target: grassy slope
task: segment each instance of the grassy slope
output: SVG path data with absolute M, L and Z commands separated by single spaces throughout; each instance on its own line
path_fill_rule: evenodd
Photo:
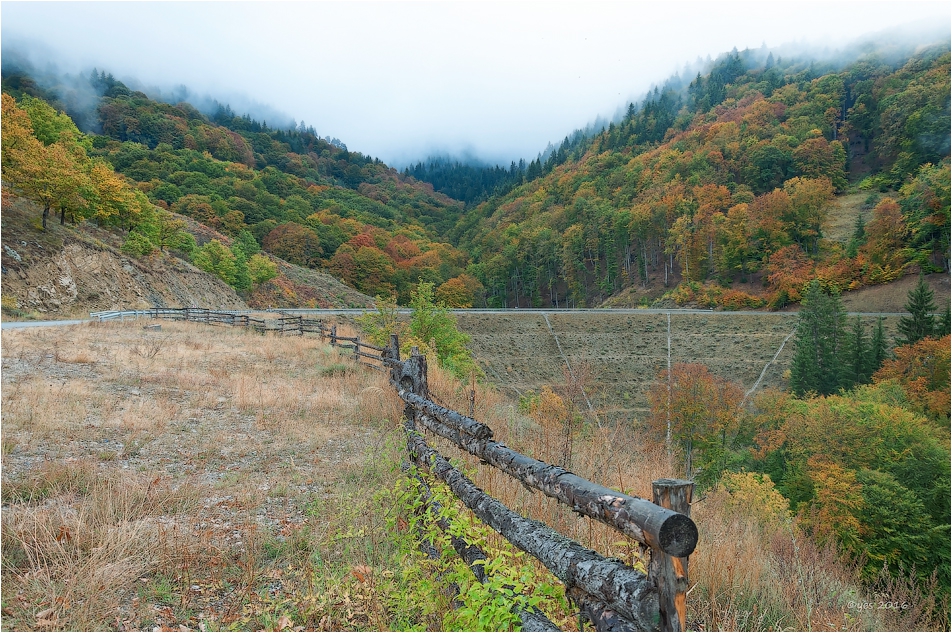
M 586 390 L 594 406 L 610 418 L 629 419 L 643 417 L 647 410 L 647 389 L 667 364 L 667 318 L 665 314 L 567 314 L 551 313 L 549 317 L 552 329 L 573 369 L 586 375 Z M 737 383 L 746 391 L 753 387 L 761 373 L 796 326 L 796 313 L 766 313 L 753 315 L 727 313 L 703 314 L 672 314 L 671 319 L 671 363 L 702 363 L 714 373 Z M 489 380 L 514 396 L 538 390 L 545 385 L 563 389 L 566 384 L 565 365 L 554 339 L 541 316 L 535 314 L 485 315 L 474 314 L 458 315 L 459 328 L 472 336 L 471 348 Z M 793 350 L 789 340 L 776 360 L 770 365 L 758 387 L 784 388 Z M 888 334 L 893 334 L 897 317 L 888 317 L 885 324 Z M 867 326 L 874 324 L 873 318 L 866 318 Z

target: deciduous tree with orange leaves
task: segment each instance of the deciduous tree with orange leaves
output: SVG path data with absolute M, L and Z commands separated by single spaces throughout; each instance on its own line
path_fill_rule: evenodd
M 950 389 L 952 354 L 950 348 L 952 336 L 947 335 L 940 338 L 925 338 L 912 345 L 902 346 L 894 350 L 895 358 L 885 361 L 881 369 L 873 376 L 874 382 L 894 381 L 902 387 L 908 399 L 920 410 L 943 421 L 943 426 L 947 426 L 950 416 L 950 400 L 952 396 Z
M 741 427 L 743 391 L 739 385 L 714 375 L 702 364 L 679 364 L 661 373 L 648 392 L 651 411 L 650 423 L 660 438 L 667 437 L 669 427 L 673 450 L 676 445 L 684 460 L 684 476 L 688 478 L 715 476 L 726 466 L 727 458 Z

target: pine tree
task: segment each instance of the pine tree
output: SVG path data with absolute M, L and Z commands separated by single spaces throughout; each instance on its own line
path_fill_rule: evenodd
M 937 326 L 934 314 L 937 309 L 934 299 L 934 292 L 925 281 L 921 272 L 918 282 L 914 289 L 909 292 L 908 301 L 904 308 L 910 315 L 909 317 L 902 316 L 899 321 L 898 328 L 900 335 L 896 341 L 898 345 L 911 345 L 926 337 L 935 335 L 937 331 Z
M 845 325 L 846 315 L 838 295 L 828 295 L 822 289 L 817 279 L 809 284 L 804 293 L 796 333 L 794 358 L 791 368 L 790 386 L 795 394 L 802 395 L 811 392 L 827 395 L 835 392 L 844 385 L 844 373 L 841 361 L 845 348 Z
M 869 370 L 871 375 L 879 369 L 888 356 L 889 352 L 887 347 L 886 338 L 883 326 L 884 318 L 880 316 L 872 336 L 869 352 Z
M 870 343 L 859 315 L 854 318 L 852 326 L 847 334 L 844 349 L 842 371 L 842 386 L 847 388 L 868 382 L 872 373 L 871 366 Z

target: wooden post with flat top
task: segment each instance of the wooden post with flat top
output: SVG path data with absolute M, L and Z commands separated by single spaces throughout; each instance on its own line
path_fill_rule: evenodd
M 686 601 L 686 593 L 688 589 L 688 557 L 671 556 L 653 548 L 649 568 L 649 578 L 657 588 L 660 614 L 660 630 L 665 631 L 685 631 L 687 626 Z M 660 479 L 653 482 L 652 489 L 654 503 L 689 517 L 694 485 L 691 481 L 672 479 Z

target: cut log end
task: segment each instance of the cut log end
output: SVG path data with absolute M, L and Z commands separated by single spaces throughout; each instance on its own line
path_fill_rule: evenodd
M 660 528 L 658 536 L 662 550 L 671 556 L 684 557 L 691 555 L 695 550 L 699 536 L 697 526 L 691 518 L 682 514 L 673 514 L 666 519 Z

